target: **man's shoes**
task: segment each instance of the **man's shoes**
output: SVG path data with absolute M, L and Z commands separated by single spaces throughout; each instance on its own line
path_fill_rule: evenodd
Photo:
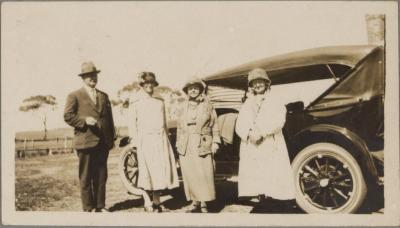
M 84 212 L 94 212 L 96 210 L 93 208 L 89 209 L 83 209 Z
M 104 208 L 96 208 L 95 211 L 96 212 L 108 213 L 110 211 L 108 209 Z

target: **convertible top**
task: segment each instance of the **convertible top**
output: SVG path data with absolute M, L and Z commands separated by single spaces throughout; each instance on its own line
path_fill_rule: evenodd
M 352 68 L 362 59 L 374 50 L 378 46 L 366 45 L 359 45 L 355 46 L 334 46 L 309 49 L 265 58 L 240 65 L 203 78 L 203 79 L 207 85 L 219 86 L 242 89 L 247 85 L 247 76 L 248 72 L 255 68 L 263 68 L 267 71 L 272 81 L 272 84 L 282 84 L 305 81 L 324 79 L 331 78 L 331 75 L 326 75 L 322 74 L 315 77 L 308 77 L 300 78 L 298 77 L 282 78 L 279 73 L 274 73 L 284 69 L 295 68 L 314 65 L 324 65 L 328 64 L 337 65 L 343 65 Z M 227 83 L 227 79 L 229 79 L 229 83 Z

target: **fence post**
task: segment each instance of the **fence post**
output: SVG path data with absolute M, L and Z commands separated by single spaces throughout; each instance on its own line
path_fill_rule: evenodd
M 64 152 L 66 153 L 67 152 L 68 142 L 68 138 L 66 135 L 64 138 Z
M 27 146 L 27 138 L 24 138 L 23 150 L 25 151 Z

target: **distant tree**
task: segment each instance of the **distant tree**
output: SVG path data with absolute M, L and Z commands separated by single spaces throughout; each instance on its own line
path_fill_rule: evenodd
M 119 89 L 119 93 L 126 92 L 135 92 L 139 90 L 141 88 L 138 81 L 135 81 L 131 83 L 127 85 L 125 85 L 120 91 Z
M 167 86 L 157 86 L 154 90 L 154 96 L 159 97 L 163 99 L 166 107 L 167 113 L 167 119 L 174 118 L 173 112 L 174 114 L 177 104 L 183 100 L 183 94 L 178 90 L 174 90 Z M 139 91 L 141 87 L 140 86 L 138 80 L 124 86 L 119 90 L 117 94 L 118 98 L 111 101 L 112 105 L 115 107 L 119 107 L 121 114 L 129 107 L 129 99 L 135 96 L 135 93 Z
M 37 96 L 32 96 L 28 98 L 24 99 L 22 104 L 19 108 L 20 111 L 25 112 L 32 112 L 32 114 L 38 114 L 42 121 L 44 128 L 44 139 L 47 139 L 47 115 L 49 111 L 54 111 L 56 107 L 57 103 L 55 97 L 51 95 L 35 95 Z

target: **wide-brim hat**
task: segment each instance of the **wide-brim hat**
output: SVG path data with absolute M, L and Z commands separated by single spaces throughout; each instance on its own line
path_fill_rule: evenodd
M 183 90 L 187 95 L 188 91 L 188 87 L 191 86 L 195 85 L 199 87 L 200 89 L 200 93 L 202 93 L 203 92 L 205 88 L 205 84 L 201 79 L 197 78 L 193 78 L 189 80 L 188 80 L 183 87 L 182 91 Z
M 81 69 L 81 73 L 77 76 L 82 76 L 80 77 L 91 74 L 95 74 L 100 73 L 100 69 L 99 71 L 95 66 L 94 63 L 89 61 L 90 62 L 86 62 L 82 63 Z
M 251 86 L 252 82 L 257 79 L 261 79 L 266 81 L 266 83 L 270 85 L 271 83 L 271 81 L 267 73 L 264 69 L 260 68 L 256 68 L 252 70 L 251 70 L 248 75 L 248 86 Z
M 139 85 L 143 87 L 144 84 L 147 83 L 151 83 L 155 85 L 153 86 L 158 86 L 159 84 L 156 80 L 155 74 L 152 72 L 141 72 L 139 75 L 138 81 L 139 79 Z

